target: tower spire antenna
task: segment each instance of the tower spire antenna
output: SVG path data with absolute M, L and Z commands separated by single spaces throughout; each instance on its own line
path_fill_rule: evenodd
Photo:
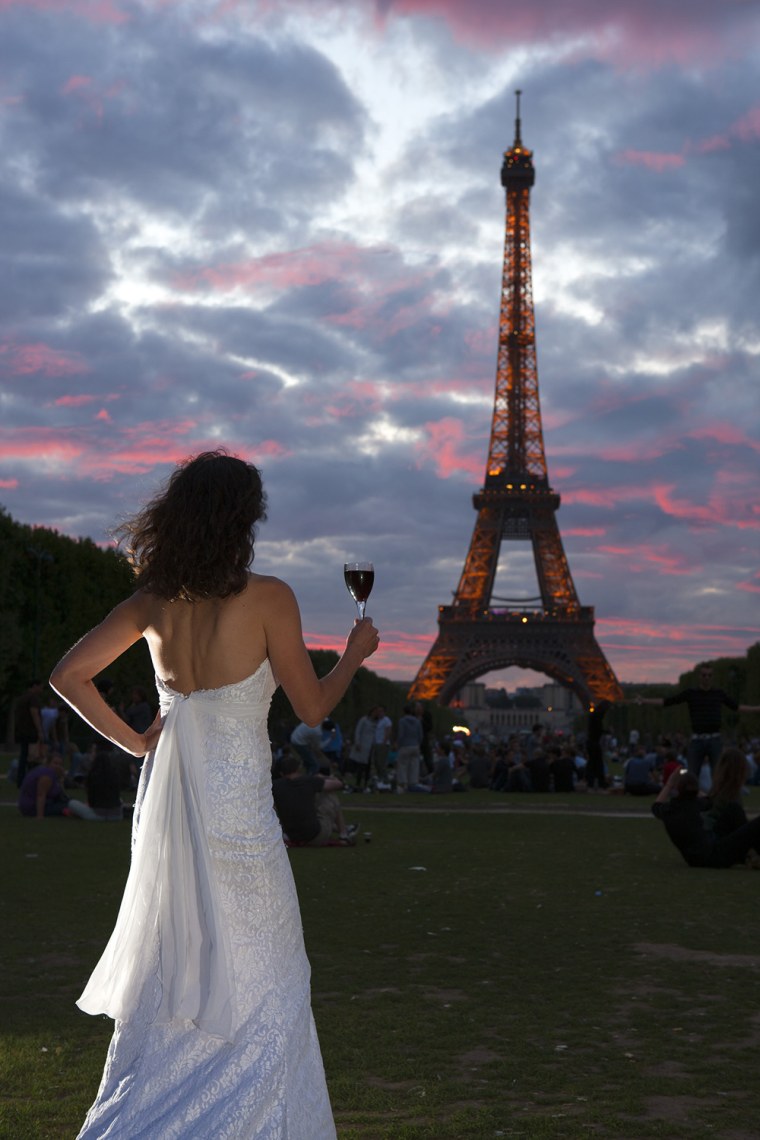
M 520 98 L 522 93 L 521 89 L 516 89 L 515 93 L 516 99 L 515 139 L 513 146 L 522 146 L 521 131 L 520 106 Z

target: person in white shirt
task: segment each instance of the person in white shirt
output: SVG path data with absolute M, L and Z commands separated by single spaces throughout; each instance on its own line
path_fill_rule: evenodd
M 392 722 L 383 706 L 377 706 L 373 715 L 375 722 L 375 733 L 371 757 L 377 790 L 388 790 L 390 786 L 388 780 L 387 767 L 392 729 Z
M 322 754 L 321 749 L 322 735 L 320 726 L 312 727 L 301 721 L 290 735 L 290 742 L 303 764 L 306 775 L 312 776 L 319 771 Z

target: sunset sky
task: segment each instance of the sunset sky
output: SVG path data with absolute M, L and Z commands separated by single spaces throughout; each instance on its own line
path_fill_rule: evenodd
M 374 559 L 377 583 L 369 606 L 383 637 L 373 668 L 390 677 L 411 680 L 435 638 L 437 610 L 457 587 L 475 520 L 472 497 L 483 481 L 493 403 L 504 224 L 500 166 L 514 135 L 515 88 L 522 88 L 522 134 L 537 167 L 531 209 L 539 384 L 550 483 L 562 495 L 558 523 L 581 603 L 596 607 L 596 636 L 621 681 L 671 680 L 703 658 L 741 654 L 760 637 L 760 431 L 760 2 L 756 0 L 520 0 L 0 0 L 0 503 L 16 520 L 106 542 L 109 528 L 155 490 L 177 459 L 220 444 L 262 466 L 270 516 L 259 532 L 255 569 L 288 579 L 300 599 L 308 644 L 339 648 L 354 614 L 341 577 L 346 557 Z M 499 570 L 514 597 L 537 593 L 524 553 L 507 543 Z M 527 677 L 512 670 L 486 680 L 511 686 Z

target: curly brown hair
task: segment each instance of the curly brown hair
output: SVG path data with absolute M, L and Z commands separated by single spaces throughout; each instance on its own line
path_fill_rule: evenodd
M 254 526 L 266 518 L 266 501 L 260 474 L 256 467 L 221 449 L 190 457 L 177 467 L 163 490 L 138 513 L 120 525 L 114 532 L 135 572 L 138 587 L 169 600 L 197 601 L 210 598 L 222 598 L 243 592 L 254 553 Z

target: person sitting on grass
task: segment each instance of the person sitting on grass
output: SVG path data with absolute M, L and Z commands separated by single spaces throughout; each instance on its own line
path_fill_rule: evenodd
M 664 823 L 668 836 L 689 866 L 700 867 L 726 868 L 738 863 L 751 862 L 752 867 L 758 865 L 757 853 L 760 849 L 760 816 L 727 834 L 717 835 L 706 823 L 705 817 L 713 802 L 708 798 L 699 796 L 699 784 L 696 776 L 685 769 L 679 769 L 672 774 L 652 805 L 652 813 Z
M 738 747 L 727 747 L 723 751 L 716 766 L 709 795 L 711 803 L 706 813 L 706 823 L 717 836 L 725 835 L 745 825 L 748 821 L 742 802 L 742 796 L 748 775 L 748 767 L 745 754 Z
M 548 747 L 549 765 L 552 779 L 554 793 L 575 793 L 576 767 L 573 753 L 555 744 Z
M 662 785 L 665 785 L 673 772 L 681 768 L 686 766 L 684 761 L 671 748 L 667 748 L 663 755 L 662 780 Z
M 548 793 L 551 789 L 551 769 L 547 758 L 542 749 L 535 749 L 529 759 L 524 762 L 530 779 L 531 790 L 535 793 Z
M 96 818 L 89 807 L 77 800 L 70 800 L 63 789 L 64 769 L 63 760 L 59 752 L 52 752 L 49 761 L 37 765 L 26 774 L 19 792 L 18 807 L 21 815 L 39 820 L 50 817 L 75 816 L 86 819 Z
M 661 789 L 661 785 L 657 779 L 657 756 L 655 752 L 646 750 L 643 746 L 639 745 L 626 763 L 624 771 L 624 790 L 626 794 L 635 795 L 656 795 Z
M 285 836 L 292 842 L 312 846 L 325 846 L 335 841 L 344 846 L 355 844 L 356 826 L 346 827 L 338 798 L 334 793 L 343 789 L 343 781 L 336 777 L 330 776 L 302 774 L 300 757 L 293 754 L 283 758 L 280 764 L 280 777 L 274 780 L 272 785 L 274 805 Z

